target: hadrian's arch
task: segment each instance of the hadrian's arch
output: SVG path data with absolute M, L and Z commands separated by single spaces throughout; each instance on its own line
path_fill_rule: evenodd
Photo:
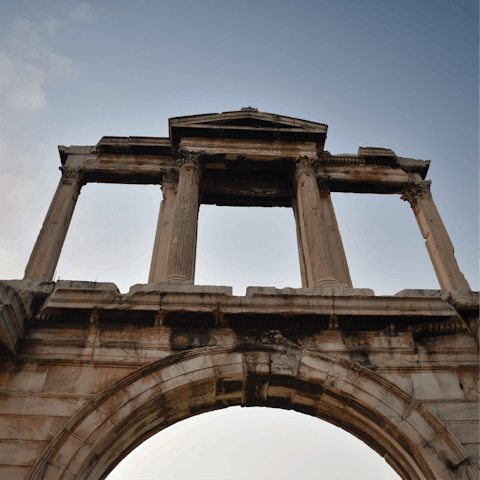
M 324 149 L 327 125 L 249 110 L 170 119 L 169 138 L 103 137 L 96 146 L 60 147 L 62 178 L 22 279 L 0 282 L 0 477 L 7 479 L 102 479 L 131 451 L 150 436 L 176 422 L 196 414 L 235 405 L 291 409 L 329 421 L 352 433 L 381 454 L 403 479 L 478 479 L 478 294 L 471 291 L 456 262 L 449 237 L 434 204 L 427 175 L 429 162 L 400 157 L 386 148 L 360 148 L 357 154 L 334 156 Z M 132 286 L 128 294 L 121 294 L 113 283 L 51 281 L 81 187 L 89 182 L 161 184 L 163 194 L 148 283 Z M 245 297 L 233 296 L 231 287 L 193 285 L 199 204 L 290 207 L 295 217 L 303 288 L 248 287 Z M 376 296 L 371 289 L 353 287 L 329 192 L 392 194 L 410 203 L 439 281 L 440 290 L 404 290 L 392 296 Z

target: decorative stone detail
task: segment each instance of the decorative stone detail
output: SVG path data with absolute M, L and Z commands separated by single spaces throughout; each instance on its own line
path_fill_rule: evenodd
M 411 181 L 409 185 L 403 190 L 401 197 L 402 200 L 407 201 L 413 206 L 414 203 L 420 195 L 421 196 L 427 198 L 432 198 L 430 189 L 431 181 Z
M 62 171 L 62 176 L 60 182 L 69 184 L 76 183 L 81 184 L 83 182 L 84 172 L 83 168 L 74 167 L 66 166 L 62 166 L 58 168 Z
M 180 168 L 188 166 L 200 167 L 200 162 L 201 158 L 204 154 L 204 152 L 195 153 L 184 150 L 179 150 L 179 158 L 176 160 Z
M 296 164 L 296 172 L 298 179 L 303 174 L 309 175 L 314 174 L 314 160 L 305 156 L 297 159 Z

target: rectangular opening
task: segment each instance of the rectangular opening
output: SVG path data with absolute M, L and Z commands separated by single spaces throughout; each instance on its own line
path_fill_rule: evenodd
M 195 280 L 196 285 L 223 285 L 232 286 L 235 295 L 244 295 L 247 286 L 267 286 L 301 288 L 301 282 L 295 222 L 292 208 L 232 207 L 220 207 L 212 205 L 201 205 L 199 215 Z
M 114 282 L 122 293 L 126 293 L 132 285 L 139 283 L 147 283 L 161 198 L 161 191 L 159 185 L 90 184 L 82 188 L 68 232 L 54 279 L 95 281 L 100 282 Z
M 354 194 L 332 193 L 332 200 L 348 263 L 353 286 L 357 288 L 372 288 L 376 295 L 392 295 L 404 289 L 436 289 L 440 288 L 423 239 L 409 204 L 401 200 L 398 195 Z

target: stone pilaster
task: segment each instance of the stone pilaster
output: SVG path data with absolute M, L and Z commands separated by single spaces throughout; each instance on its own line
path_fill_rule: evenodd
M 59 168 L 62 172 L 62 177 L 58 186 L 42 227 L 27 265 L 24 278 L 29 279 L 49 281 L 53 279 L 54 274 L 66 236 L 73 213 L 83 182 L 83 169 L 79 168 L 63 166 Z
M 347 264 L 327 185 L 323 178 L 320 183 L 322 192 L 320 192 L 312 160 L 305 157 L 297 160 L 296 173 L 296 187 L 297 195 L 296 202 L 297 220 L 301 237 L 301 246 L 300 255 L 304 257 L 305 261 L 308 287 L 327 285 L 342 284 L 351 287 L 351 282 Z
M 193 283 L 195 266 L 196 245 L 199 203 L 200 163 L 201 154 L 197 154 L 185 151 L 180 151 L 178 160 L 179 170 L 179 180 L 175 204 L 175 211 L 172 221 L 172 228 L 168 251 L 168 256 L 166 266 L 166 279 L 171 283 Z
M 178 172 L 174 169 L 170 169 L 163 177 L 162 185 L 163 199 L 161 203 L 154 246 L 148 283 L 156 283 L 166 278 L 166 266 L 168 255 L 168 251 L 172 230 L 173 218 L 175 211 L 175 204 L 178 181 Z
M 454 249 L 445 227 L 437 210 L 431 194 L 430 187 L 431 181 L 416 180 L 411 182 L 409 186 L 405 188 L 401 197 L 404 200 L 409 202 L 414 213 L 421 232 L 426 241 L 426 246 L 437 277 L 441 288 L 447 290 L 470 290 L 469 285 L 459 268 L 454 255 Z

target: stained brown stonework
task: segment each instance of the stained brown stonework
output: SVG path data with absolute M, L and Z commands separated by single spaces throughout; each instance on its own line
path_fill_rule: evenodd
M 357 436 L 386 459 L 402 479 L 426 480 L 479 479 L 478 293 L 471 292 L 456 263 L 453 248 L 432 199 L 426 176 L 430 162 L 399 157 L 390 149 L 359 147 L 358 154 L 332 155 L 324 149 L 327 125 L 260 112 L 250 107 L 241 111 L 169 119 L 170 138 L 103 137 L 95 147 L 60 147 L 62 178 L 22 280 L 0 281 L 0 479 L 5 480 L 101 480 L 134 448 L 161 429 L 195 414 L 236 405 L 292 409 L 330 422 Z M 163 192 L 148 284 L 132 286 L 128 294 L 121 294 L 113 283 L 51 281 L 81 185 L 88 182 L 161 183 Z M 193 285 L 199 203 L 236 206 L 275 206 L 291 208 L 295 217 L 303 288 L 248 287 L 245 297 L 232 296 L 232 287 Z M 443 290 L 405 290 L 395 295 L 377 297 L 371 289 L 353 287 L 329 192 L 397 194 L 410 202 Z

